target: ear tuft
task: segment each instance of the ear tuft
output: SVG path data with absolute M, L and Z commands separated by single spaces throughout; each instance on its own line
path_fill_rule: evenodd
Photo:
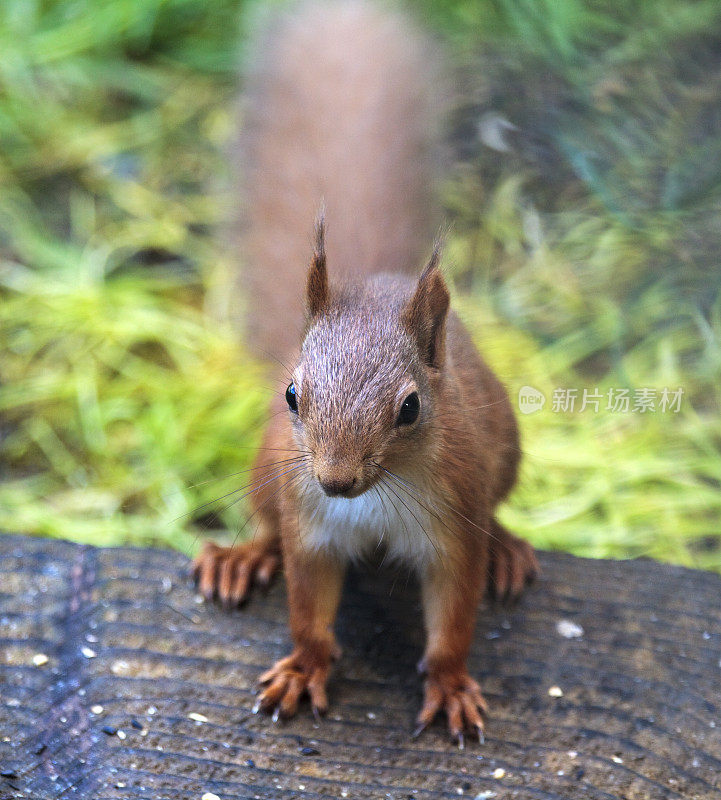
M 423 360 L 429 366 L 435 369 L 441 369 L 444 361 L 445 335 L 445 322 L 450 302 L 450 296 L 444 279 L 439 268 L 443 242 L 440 236 L 434 244 L 431 256 L 419 279 L 416 289 L 403 314 L 403 321 L 407 329 L 416 340 Z
M 321 208 L 315 224 L 315 233 L 314 250 L 307 278 L 306 289 L 306 298 L 308 315 L 312 318 L 317 316 L 327 308 L 329 300 L 329 291 L 326 262 L 325 241 L 325 231 L 324 210 Z

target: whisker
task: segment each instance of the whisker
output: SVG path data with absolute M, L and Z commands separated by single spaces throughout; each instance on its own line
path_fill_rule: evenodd
M 237 445 L 233 444 L 234 449 L 251 449 L 255 451 L 286 452 L 296 452 L 310 455 L 310 450 L 305 450 L 297 448 L 283 448 L 263 447 L 259 447 L 255 445 Z
M 256 432 L 262 428 L 268 428 L 271 420 L 280 415 L 289 414 L 289 410 L 286 407 L 263 416 L 254 424 L 245 430 L 244 435 L 247 436 Z M 252 446 L 248 446 L 248 449 L 258 449 Z
M 382 509 L 384 518 L 383 527 L 377 544 L 375 550 L 377 552 L 383 542 L 386 533 L 386 529 L 390 527 L 386 517 L 386 510 L 383 499 L 377 486 L 375 484 L 372 488 L 374 489 L 377 497 Z M 385 553 L 381 561 L 380 566 L 382 566 L 385 560 Z
M 410 549 L 412 542 L 406 520 L 397 507 L 388 493 L 387 488 L 382 478 L 377 485 L 384 490 L 383 491 L 385 497 L 390 502 L 403 525 L 405 538 L 406 538 L 407 546 Z
M 301 463 L 285 471 L 275 475 L 260 485 L 246 492 L 239 497 L 234 498 L 231 502 L 227 504 L 217 512 L 213 512 L 218 516 L 226 512 L 230 508 L 244 499 L 254 494 L 269 484 L 285 476 L 303 468 L 304 465 Z
M 379 497 L 385 514 L 387 509 L 382 498 L 390 502 L 396 514 L 403 524 L 404 534 L 408 551 L 411 551 L 412 542 L 409 530 L 404 515 L 401 514 L 389 494 L 382 479 L 372 487 L 375 488 Z M 390 598 L 400 575 L 402 564 L 399 563 L 389 593 Z M 406 589 L 411 578 L 412 568 L 409 564 L 406 571 Z M 388 550 L 379 564 L 379 568 L 384 565 Z M 388 524 L 390 530 L 390 518 Z
M 373 486 L 374 487 L 381 503 L 384 515 L 387 520 L 388 531 L 390 534 L 390 516 L 386 517 L 387 511 L 386 505 L 384 499 L 390 502 L 397 516 L 400 520 L 403 526 L 404 534 L 407 548 L 410 552 L 411 546 L 411 539 L 410 534 L 405 517 L 401 514 L 384 486 L 381 480 Z M 382 558 L 379 567 L 382 567 L 388 554 L 388 548 Z M 381 540 L 385 534 L 384 530 Z
M 305 555 L 307 552 L 301 531 L 300 517 L 301 515 L 301 509 L 302 501 L 297 504 L 297 539 L 300 547 Z M 306 480 L 306 490 L 310 484 L 311 480 L 307 472 L 301 474 L 301 481 Z
M 278 469 L 278 465 L 273 465 L 267 472 L 243 486 L 235 489 L 221 496 L 202 504 L 194 509 L 179 516 L 174 521 L 196 514 L 199 511 L 230 496 L 244 491 L 258 481 L 267 478 L 273 471 Z M 304 456 L 300 456 L 286 460 L 281 467 L 281 473 L 275 475 L 267 481 L 256 487 L 249 492 L 236 499 L 222 511 L 230 507 L 236 502 L 251 494 L 286 473 L 282 471 L 282 467 L 290 463 L 301 462 L 297 465 L 300 466 L 308 459 Z
M 413 511 L 403 499 L 400 495 L 398 495 L 390 484 L 386 484 L 386 486 L 402 504 L 413 517 L 416 521 L 418 525 L 425 535 L 429 542 L 433 547 L 441 563 L 445 563 L 438 548 L 435 543 Z
M 188 485 L 183 488 L 187 489 L 195 488 L 226 479 L 250 472 L 257 469 L 279 465 L 295 460 L 298 457 L 281 460 L 262 465 L 261 467 L 254 465 L 230 474 L 213 478 L 193 484 Z
M 404 482 L 394 473 L 387 469 L 377 462 L 373 461 L 372 463 L 378 468 L 385 472 L 387 476 L 394 480 L 398 488 L 404 490 L 408 495 L 412 499 L 416 502 L 426 511 L 434 516 L 438 521 L 443 522 L 437 509 L 433 510 L 422 502 L 422 496 L 419 489 Z M 412 493 L 411 488 L 416 488 L 416 494 Z
M 456 538 L 460 539 L 460 533 L 447 525 L 440 513 L 424 504 L 420 499 L 412 494 L 409 489 L 398 483 L 397 488 L 406 494 L 410 500 L 415 502 L 442 525 Z M 396 492 L 393 493 L 403 504 L 414 517 L 418 520 L 408 506 Z M 449 565 L 448 560 L 439 555 L 439 559 L 447 569 Z M 423 527 L 424 526 L 420 526 L 433 545 L 434 544 Z M 455 566 L 451 566 L 451 574 L 456 574 Z M 388 489 L 392 490 L 391 485 L 383 480 Z M 390 473 L 391 478 L 395 477 Z M 435 548 L 437 553 L 439 549 Z
M 380 468 L 396 481 L 397 485 L 404 487 L 415 500 L 430 513 L 431 513 L 443 524 L 445 524 L 439 514 L 433 512 L 423 504 L 419 496 L 421 491 L 414 484 L 407 482 L 391 471 L 378 464 Z M 491 538 L 498 540 L 498 537 L 494 535 L 491 531 L 485 529 L 459 511 L 451 504 L 441 499 L 436 500 L 451 511 L 452 511 L 469 524 Z M 458 536 L 458 534 L 446 525 L 449 531 Z
M 283 369 L 292 382 L 293 378 L 292 371 L 286 363 L 285 363 L 275 355 L 269 351 L 261 349 L 259 349 L 259 353 L 260 352 L 277 362 Z
M 296 474 L 292 475 L 271 493 L 247 518 L 243 524 L 238 530 L 231 545 L 231 548 L 235 546 L 240 535 L 245 528 L 255 515 L 262 510 L 265 505 L 280 492 L 288 486 L 292 484 L 292 482 L 301 477 L 304 474 L 296 472 Z
M 457 514 L 471 525 L 487 535 L 491 539 L 499 542 L 501 541 L 500 537 L 490 531 L 486 530 L 469 519 L 450 504 L 444 501 L 439 501 L 441 502 Z M 489 578 L 493 578 L 492 562 L 489 560 L 486 566 L 486 572 Z M 438 515 L 433 515 L 449 530 L 457 536 L 459 535 L 446 525 Z M 402 479 L 394 473 L 390 473 L 397 481 L 401 481 Z M 417 502 L 422 505 L 421 501 L 416 498 Z M 426 509 L 431 513 L 432 513 L 430 509 Z M 410 488 L 408 490 L 410 493 Z

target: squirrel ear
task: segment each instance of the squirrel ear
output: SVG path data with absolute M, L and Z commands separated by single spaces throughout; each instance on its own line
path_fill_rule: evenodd
M 415 337 L 419 347 L 421 356 L 427 365 L 436 369 L 442 369 L 444 360 L 445 323 L 450 301 L 448 289 L 439 268 L 442 244 L 439 238 L 434 245 L 432 254 L 419 279 L 417 287 L 403 314 L 403 321 L 407 329 Z
M 324 215 L 322 209 L 315 223 L 315 239 L 313 255 L 307 277 L 306 288 L 307 314 L 312 318 L 317 316 L 327 307 L 329 299 L 329 292 L 324 239 L 325 231 Z

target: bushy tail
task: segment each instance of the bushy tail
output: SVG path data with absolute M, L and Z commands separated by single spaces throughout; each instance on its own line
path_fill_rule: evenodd
M 435 49 L 405 16 L 362 0 L 310 0 L 275 19 L 262 39 L 247 85 L 238 160 L 242 174 L 243 217 L 238 227 L 238 254 L 242 264 L 240 292 L 247 303 L 245 317 L 248 342 L 258 355 L 281 357 L 298 344 L 302 326 L 302 301 L 315 217 L 322 203 L 326 208 L 328 266 L 332 276 L 357 279 L 381 271 L 418 272 L 439 221 L 436 196 L 440 108 L 439 72 Z

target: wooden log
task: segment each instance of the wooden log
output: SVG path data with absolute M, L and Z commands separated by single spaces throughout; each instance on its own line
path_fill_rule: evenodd
M 266 595 L 256 594 L 245 608 L 231 613 L 199 601 L 187 576 L 188 561 L 178 553 L 130 548 L 98 549 L 63 542 L 10 536 L 0 538 L 0 798 L 136 798 L 200 800 L 206 792 L 226 800 L 245 798 L 385 798 L 425 800 L 440 798 L 590 798 L 721 798 L 721 576 L 646 561 L 616 562 L 579 559 L 561 554 L 540 554 L 544 575 L 516 608 L 483 607 L 470 664 L 491 705 L 486 742 L 459 751 L 448 739 L 442 719 L 415 742 L 409 738 L 420 700 L 420 680 L 413 669 L 423 642 L 417 591 L 405 572 L 378 576 L 364 571 L 350 574 L 337 627 L 344 654 L 330 683 L 330 715 L 316 726 L 305 704 L 298 718 L 278 725 L 252 711 L 256 675 L 289 648 L 282 580 Z

